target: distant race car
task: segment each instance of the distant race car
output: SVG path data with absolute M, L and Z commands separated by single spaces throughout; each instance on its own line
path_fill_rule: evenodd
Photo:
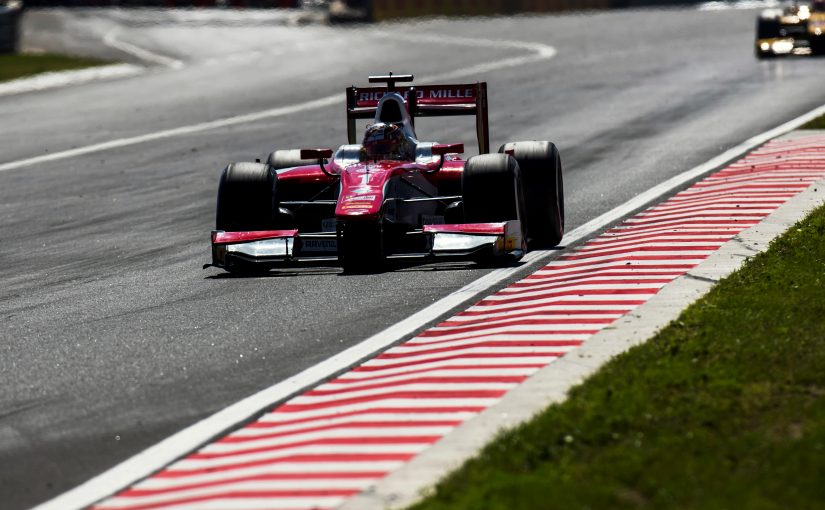
M 761 12 L 757 22 L 755 50 L 757 58 L 769 58 L 788 55 L 820 55 L 825 54 L 825 0 L 815 0 L 810 3 L 799 3 L 795 2 L 778 9 L 767 9 Z
M 514 142 L 503 145 L 497 153 L 489 153 L 487 83 L 449 85 L 395 86 L 413 80 L 413 75 L 390 75 L 369 77 L 369 82 L 384 85 L 348 88 L 346 94 L 349 143 L 338 148 L 281 150 L 271 153 L 266 163 L 231 163 L 220 176 L 217 203 L 216 230 L 212 232 L 212 263 L 206 265 L 242 273 L 263 272 L 281 264 L 313 260 L 337 261 L 348 272 L 380 272 L 389 257 L 420 257 L 426 261 L 460 257 L 495 264 L 521 259 L 527 249 L 553 247 L 561 241 L 564 229 L 563 170 L 556 145 L 547 141 Z M 414 128 L 415 117 L 474 115 L 480 155 L 462 160 L 463 145 L 418 141 Z M 360 144 L 356 142 L 356 119 L 372 119 Z

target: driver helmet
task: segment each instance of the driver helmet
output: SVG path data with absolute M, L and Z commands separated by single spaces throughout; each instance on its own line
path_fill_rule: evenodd
M 367 159 L 374 160 L 400 160 L 411 159 L 411 143 L 406 137 L 402 128 L 395 124 L 383 123 L 375 123 L 367 127 L 363 142 L 363 146 Z

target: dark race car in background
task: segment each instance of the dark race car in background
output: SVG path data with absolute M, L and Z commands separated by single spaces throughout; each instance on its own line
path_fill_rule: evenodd
M 778 9 L 767 9 L 761 12 L 757 20 L 755 50 L 757 58 L 769 58 L 790 55 L 825 55 L 825 0 L 817 0 L 810 3 L 792 3 Z
M 220 176 L 215 230 L 212 234 L 212 265 L 237 273 L 264 272 L 275 266 L 314 260 L 336 261 L 348 272 L 382 271 L 388 258 L 419 258 L 425 261 L 460 258 L 501 265 L 520 259 L 527 249 L 555 247 L 562 239 L 564 224 L 562 168 L 557 147 L 548 141 L 509 142 L 495 153 L 489 153 L 486 83 L 443 85 L 395 86 L 413 80 L 411 75 L 370 76 L 370 82 L 384 85 L 347 88 L 348 143 L 337 148 L 280 150 L 271 153 L 266 163 L 231 163 Z M 464 145 L 417 141 L 414 125 L 416 117 L 474 115 L 480 154 L 465 160 L 460 157 Z M 385 132 L 403 135 L 404 149 L 381 156 L 382 145 L 374 140 Z M 356 123 L 358 119 L 372 120 L 372 134 L 358 145 Z

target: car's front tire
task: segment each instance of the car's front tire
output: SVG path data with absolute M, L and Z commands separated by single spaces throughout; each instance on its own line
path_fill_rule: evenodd
M 466 223 L 481 223 L 507 221 L 518 219 L 525 222 L 524 195 L 519 166 L 515 159 L 506 154 L 484 154 L 472 157 L 466 162 L 462 176 L 462 189 L 464 214 Z
M 218 190 L 216 214 L 216 229 L 226 231 L 246 231 L 267 230 L 275 228 L 276 215 L 278 210 L 276 197 L 277 177 L 274 171 L 265 164 L 257 163 L 231 163 L 222 171 Z
M 499 153 L 511 153 L 517 162 L 519 167 L 524 191 L 526 218 L 524 232 L 530 248 L 551 248 L 558 245 L 563 237 L 565 220 L 562 165 L 558 149 L 553 143 L 546 141 L 509 142 L 499 148 Z
M 519 220 L 522 226 L 522 237 L 524 237 L 526 214 L 523 184 L 518 162 L 507 154 L 482 154 L 471 158 L 466 162 L 462 176 L 462 186 L 464 217 L 466 223 L 486 223 Z M 498 257 L 483 253 L 475 260 L 486 265 L 499 265 L 510 261 L 510 257 Z M 521 250 L 526 250 L 526 244 L 522 242 Z
M 337 239 L 338 260 L 345 273 L 363 274 L 380 272 L 384 269 L 386 260 L 383 238 L 383 229 L 380 222 L 345 221 L 338 224 Z
M 231 232 L 270 230 L 276 228 L 277 202 L 276 190 L 277 186 L 277 177 L 274 171 L 265 164 L 255 163 L 232 163 L 225 168 L 221 174 L 217 198 L 216 221 L 216 229 Z M 268 267 L 257 263 L 237 260 L 224 267 L 232 273 L 243 274 L 261 274 L 268 271 Z

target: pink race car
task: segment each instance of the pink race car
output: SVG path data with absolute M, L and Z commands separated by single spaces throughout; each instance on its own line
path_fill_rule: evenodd
M 550 248 L 561 242 L 564 226 L 562 167 L 557 147 L 548 141 L 511 142 L 502 146 L 497 153 L 489 153 L 486 83 L 451 85 L 395 86 L 413 80 L 413 75 L 370 76 L 369 81 L 383 86 L 349 87 L 346 94 L 349 143 L 338 148 L 281 150 L 271 153 L 266 163 L 231 163 L 220 176 L 217 204 L 216 229 L 212 233 L 212 265 L 232 272 L 247 273 L 264 272 L 277 265 L 308 260 L 336 260 L 346 272 L 371 272 L 383 270 L 387 259 L 417 257 L 430 261 L 454 256 L 490 264 L 505 264 L 521 258 L 528 248 Z M 418 141 L 414 126 L 415 117 L 475 115 L 480 155 L 462 159 L 463 145 Z M 356 119 L 371 119 L 360 144 L 356 142 Z

